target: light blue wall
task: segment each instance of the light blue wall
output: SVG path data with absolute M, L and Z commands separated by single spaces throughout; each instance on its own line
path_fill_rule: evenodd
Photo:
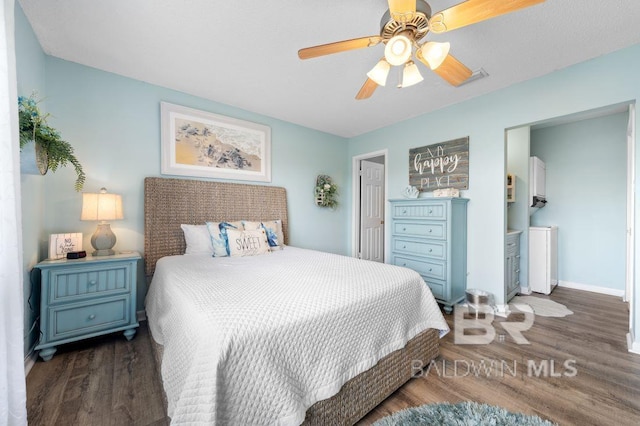
M 531 154 L 543 160 L 546 166 L 546 192 L 548 204 L 531 216 L 531 226 L 558 225 L 558 280 L 621 290 L 625 290 L 626 234 L 626 192 L 627 130 L 628 112 L 598 118 L 534 130 L 531 134 Z
M 519 279 L 521 287 L 528 287 L 528 239 L 529 217 L 529 173 L 530 129 L 529 125 L 507 131 L 507 172 L 514 174 L 516 178 L 515 189 L 515 202 L 508 204 L 507 211 L 507 228 L 510 229 L 523 231 L 520 235 L 520 272 Z
M 640 86 L 636 70 L 640 68 L 640 44 L 610 54 L 440 110 L 418 117 L 351 139 L 349 145 L 349 157 L 388 147 L 389 197 L 397 197 L 408 182 L 408 149 L 466 136 L 470 136 L 470 188 L 461 195 L 470 198 L 468 217 L 468 286 L 487 290 L 496 296 L 496 303 L 502 303 L 504 288 L 504 231 L 506 224 L 504 203 L 505 155 L 505 130 L 565 115 L 635 100 L 640 96 Z M 418 85 L 410 90 L 429 90 Z M 633 321 L 637 324 L 640 320 L 635 316 Z
M 22 220 L 24 281 L 23 290 L 25 303 L 24 308 L 24 348 L 25 356 L 35 345 L 38 330 L 33 330 L 38 312 L 39 306 L 39 295 L 37 286 L 32 286 L 30 278 L 30 272 L 35 264 L 42 259 L 42 249 L 45 243 L 43 207 L 44 203 L 44 178 L 41 176 L 22 174 L 21 179 Z M 45 93 L 45 56 L 18 2 L 15 4 L 15 31 L 17 82 L 18 95 L 29 96 L 35 89 L 41 96 Z M 46 111 L 46 100 L 40 104 L 42 111 Z

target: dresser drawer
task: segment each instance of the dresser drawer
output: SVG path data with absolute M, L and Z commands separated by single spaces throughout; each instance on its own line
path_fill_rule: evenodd
M 446 299 L 445 294 L 445 290 L 446 286 L 444 282 L 438 280 L 434 280 L 423 276 L 423 278 L 430 289 L 434 297 L 438 299 Z
M 49 303 L 53 304 L 86 299 L 98 296 L 107 296 L 126 293 L 130 293 L 132 273 L 130 263 L 115 263 L 98 270 L 88 267 L 66 268 L 49 271 Z
M 414 241 L 405 239 L 395 238 L 394 237 L 392 245 L 392 250 L 396 252 L 426 256 L 446 260 L 446 242 L 432 241 Z
M 393 255 L 393 264 L 400 266 L 409 268 L 414 270 L 420 274 L 426 279 L 429 278 L 445 280 L 446 278 L 446 261 L 430 260 L 419 260 L 401 256 Z
M 440 220 L 444 220 L 447 216 L 447 204 L 444 202 L 432 202 L 427 205 L 421 204 L 413 204 L 395 205 L 392 213 L 394 218 L 426 218 Z
M 426 237 L 445 240 L 446 236 L 446 222 L 422 222 L 396 221 L 393 225 L 393 234 L 399 235 Z
M 519 234 L 508 234 L 506 240 L 506 254 L 507 256 L 518 255 L 520 251 L 519 242 Z
M 49 323 L 47 340 L 51 341 L 60 340 L 82 335 L 86 335 L 105 330 L 127 325 L 131 323 L 130 312 L 130 302 L 128 296 L 117 298 L 99 299 L 92 302 L 69 304 L 57 307 L 53 307 L 49 308 Z

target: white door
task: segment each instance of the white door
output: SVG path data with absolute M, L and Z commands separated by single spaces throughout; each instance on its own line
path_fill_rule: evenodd
M 360 217 L 360 251 L 362 259 L 380 262 L 384 262 L 384 165 L 363 160 L 361 162 L 361 177 L 360 192 L 361 196 Z

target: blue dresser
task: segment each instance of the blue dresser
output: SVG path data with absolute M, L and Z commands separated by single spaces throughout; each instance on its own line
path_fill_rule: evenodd
M 41 271 L 40 327 L 41 332 L 39 344 L 35 348 L 43 360 L 47 361 L 52 358 L 58 345 L 122 330 L 128 340 L 133 338 L 139 325 L 136 316 L 136 294 L 137 266 L 140 256 L 137 252 L 99 257 L 87 256 L 86 258 L 70 260 L 48 260 L 38 263 L 35 267 Z
M 445 313 L 451 313 L 453 305 L 465 298 L 467 267 L 467 207 L 468 199 L 460 198 L 421 198 L 417 199 L 408 199 L 390 200 L 392 221 L 391 228 L 391 263 L 418 271 L 428 285 L 437 301 L 444 305 Z

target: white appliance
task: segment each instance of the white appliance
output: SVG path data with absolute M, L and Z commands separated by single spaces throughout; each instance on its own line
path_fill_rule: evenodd
M 551 226 L 547 227 L 529 227 L 529 284 L 531 291 L 549 295 L 558 284 L 558 264 L 557 259 L 558 237 L 558 226 Z
M 529 173 L 530 193 L 531 207 L 543 207 L 546 203 L 546 193 L 545 189 L 546 173 L 546 167 L 544 162 L 537 157 L 533 156 L 529 158 Z

